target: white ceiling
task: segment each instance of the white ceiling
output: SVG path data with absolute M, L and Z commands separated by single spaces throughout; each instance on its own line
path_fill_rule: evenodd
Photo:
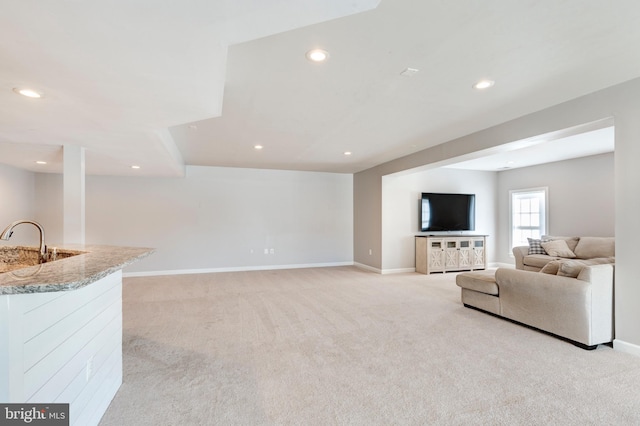
M 491 171 L 498 171 L 525 167 L 588 156 L 613 152 L 615 147 L 614 138 L 614 127 L 606 127 L 601 129 L 584 132 L 574 135 L 556 139 L 542 137 L 528 143 L 524 143 L 521 148 L 484 156 L 472 160 L 462 161 L 443 167 L 461 169 Z
M 0 162 L 31 171 L 61 172 L 61 145 L 77 144 L 87 148 L 86 167 L 88 174 L 163 176 L 181 176 L 185 164 L 345 172 L 355 172 L 547 107 L 640 76 L 640 3 L 634 0 L 580 0 L 517 2 L 510 0 L 478 1 L 356 0 L 185 0 L 179 3 L 165 0 L 114 0 L 110 2 L 2 0 L 0 30 Z M 305 52 L 319 46 L 331 52 L 328 62 L 319 65 L 306 61 Z M 29 86 L 46 93 L 39 101 L 14 94 L 13 87 Z M 476 80 L 487 77 L 496 81 L 495 87 L 483 92 L 470 88 Z M 407 66 L 420 71 L 411 77 L 400 75 Z M 34 164 L 41 158 L 49 162 L 45 167 Z M 262 151 L 253 150 L 255 143 L 265 146 Z M 140 164 L 141 170 L 130 170 L 131 164 Z

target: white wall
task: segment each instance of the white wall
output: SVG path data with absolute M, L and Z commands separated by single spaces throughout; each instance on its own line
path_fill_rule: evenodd
M 325 173 L 188 166 L 185 178 L 143 178 L 86 176 L 86 243 L 152 247 L 157 249 L 156 253 L 126 269 L 126 272 L 141 272 L 244 269 L 353 263 L 353 175 Z M 46 188 L 47 193 L 54 193 L 61 182 L 60 176 L 40 175 L 38 181 L 39 190 Z M 48 217 L 53 221 L 59 221 L 61 216 L 52 210 Z M 274 250 L 274 254 L 264 254 L 264 248 Z
M 615 115 L 615 166 L 616 256 L 615 283 L 615 335 L 614 348 L 640 356 L 640 287 L 638 283 L 638 260 L 640 256 L 640 248 L 637 243 L 640 236 L 640 223 L 637 218 L 640 207 L 640 169 L 637 162 L 640 157 L 640 123 L 637 119 L 640 115 L 640 89 L 634 91 L 625 85 L 622 89 L 626 100 L 631 104 L 619 108 Z
M 36 217 L 35 200 L 35 178 L 34 173 L 14 168 L 0 163 L 0 233 L 8 225 L 14 221 L 19 219 L 40 220 Z M 0 240 L 0 245 L 30 245 L 34 246 L 39 244 L 39 234 L 36 228 L 30 225 L 19 225 L 14 229 L 14 233 L 9 241 Z
M 47 245 L 51 247 L 63 243 L 63 174 L 35 173 L 35 191 L 36 207 L 39 219 L 38 220 L 43 226 L 46 232 L 47 238 Z
M 549 209 L 548 228 L 549 235 L 588 236 L 615 236 L 615 195 L 614 153 L 605 154 L 517 169 L 498 172 L 498 196 L 499 226 L 497 243 L 499 248 L 497 255 L 498 262 L 513 263 L 509 238 L 509 191 L 514 190 L 541 187 L 548 187 L 548 204 Z
M 395 174 L 382 177 L 382 230 L 383 248 L 382 259 L 383 271 L 411 269 L 415 266 L 413 238 L 418 233 L 418 202 L 421 192 L 452 192 L 476 194 L 476 234 L 487 234 L 487 262 L 513 263 L 509 238 L 509 190 L 542 187 L 549 187 L 549 233 L 556 235 L 614 236 L 615 219 L 614 190 L 614 154 L 611 153 L 499 172 L 485 172 L 440 168 L 409 174 Z
M 415 247 L 414 238 L 416 234 L 420 234 L 419 221 L 419 201 L 422 192 L 465 193 L 476 194 L 476 229 L 472 232 L 464 232 L 468 234 L 487 235 L 487 262 L 494 262 L 495 254 L 496 202 L 496 173 L 492 172 L 461 170 L 445 168 L 439 168 L 415 173 L 384 176 L 382 180 L 382 212 L 383 272 L 415 268 Z

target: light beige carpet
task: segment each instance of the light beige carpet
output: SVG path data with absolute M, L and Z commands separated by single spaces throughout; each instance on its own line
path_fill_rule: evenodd
M 640 358 L 600 346 L 596 351 L 586 351 L 547 335 L 462 306 L 454 274 L 425 276 L 420 274 L 380 275 L 349 267 L 210 274 L 124 279 L 124 382 L 100 425 L 465 425 L 469 424 L 506 425 L 625 425 L 640 424 Z

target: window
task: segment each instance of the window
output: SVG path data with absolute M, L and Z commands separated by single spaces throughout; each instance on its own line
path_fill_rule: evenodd
M 528 245 L 528 238 L 533 238 L 538 239 L 543 235 L 547 233 L 547 219 L 548 215 L 547 206 L 547 187 L 522 190 L 516 190 L 510 191 L 510 198 L 511 226 L 510 230 L 511 238 L 511 247 Z

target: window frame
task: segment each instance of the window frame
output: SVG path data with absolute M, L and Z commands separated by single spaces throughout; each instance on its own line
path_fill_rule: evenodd
M 514 246 L 514 225 L 513 220 L 514 214 L 513 207 L 514 195 L 532 193 L 543 193 L 544 195 L 543 199 L 544 205 L 542 211 L 544 215 L 541 219 L 542 225 L 539 227 L 540 231 L 540 235 L 548 235 L 549 223 L 549 192 L 548 187 L 534 187 L 536 188 L 517 189 L 509 190 L 509 255 L 513 258 L 513 254 L 512 250 Z

